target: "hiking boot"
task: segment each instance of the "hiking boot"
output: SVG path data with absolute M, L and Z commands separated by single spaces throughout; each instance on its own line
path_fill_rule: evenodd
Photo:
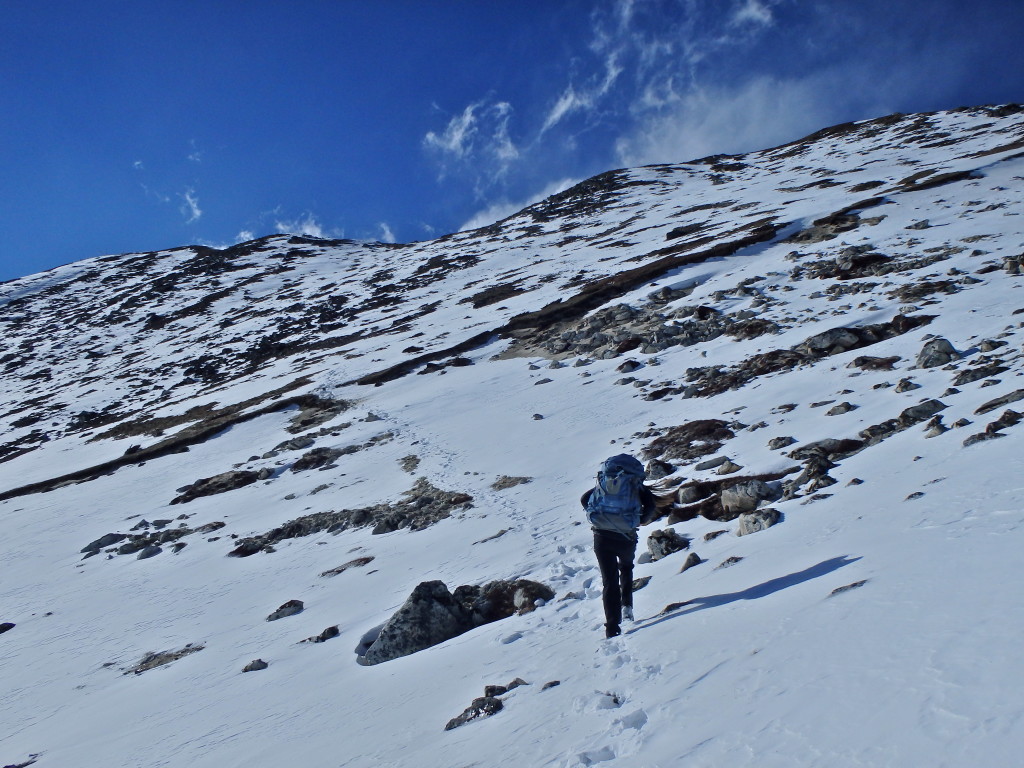
M 621 631 L 619 627 L 615 627 L 608 626 L 606 629 L 606 638 L 611 638 L 616 637 L 621 635 Z
M 634 617 L 633 610 L 632 606 L 624 606 L 622 609 L 622 618 L 627 621 L 634 622 Z

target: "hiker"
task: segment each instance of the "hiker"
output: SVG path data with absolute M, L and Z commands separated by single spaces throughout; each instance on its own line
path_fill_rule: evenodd
M 642 464 L 633 456 L 622 454 L 604 460 L 597 475 L 597 484 L 582 496 L 581 501 L 594 532 L 594 548 L 603 581 L 603 603 L 606 621 L 606 637 L 611 638 L 621 634 L 620 624 L 623 619 L 633 621 L 632 598 L 633 564 L 641 519 L 654 511 L 656 502 L 654 495 L 643 483 L 646 474 Z

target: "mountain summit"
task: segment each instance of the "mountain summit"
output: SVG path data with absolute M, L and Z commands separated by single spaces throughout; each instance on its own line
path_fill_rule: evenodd
M 1015 765 L 1024 746 L 1019 552 L 1024 525 L 1019 438 L 1024 407 L 1024 108 L 1007 104 L 842 124 L 767 151 L 606 172 L 489 226 L 424 242 L 397 245 L 274 235 L 220 250 L 201 246 L 93 258 L 0 285 L 0 532 L 1 762 L 21 766 L 572 766 Z M 603 640 L 600 580 L 580 499 L 603 458 L 626 451 L 644 460 L 660 511 L 642 527 L 634 623 L 618 638 Z

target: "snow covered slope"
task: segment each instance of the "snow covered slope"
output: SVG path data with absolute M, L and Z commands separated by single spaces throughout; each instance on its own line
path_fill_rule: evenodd
M 0 763 L 47 766 L 631 766 L 1017 766 L 1024 747 L 1024 606 L 1020 600 L 1024 472 L 1016 407 L 1024 408 L 1024 110 L 1013 106 L 894 117 L 837 127 L 765 152 L 609 172 L 483 229 L 404 246 L 272 236 L 220 251 L 200 246 L 92 259 L 0 285 L 0 534 L 0 662 Z M 664 506 L 640 537 L 672 527 L 703 561 L 680 573 L 687 551 L 637 564 L 636 622 L 619 638 L 603 640 L 600 581 L 578 500 L 602 458 L 626 450 L 648 461 Z M 437 579 L 454 588 L 522 577 L 550 585 L 555 600 L 401 658 L 365 667 L 358 656 L 418 583 Z M 720 493 L 755 478 L 768 485 L 779 524 L 744 537 Z M 493 684 L 527 682 L 499 696 L 501 712 L 448 731 L 444 726 Z M 304 602 L 302 613 L 268 623 L 266 616 L 291 599 Z M 339 632 L 323 642 L 300 643 L 335 625 Z M 258 657 L 268 668 L 242 673 Z

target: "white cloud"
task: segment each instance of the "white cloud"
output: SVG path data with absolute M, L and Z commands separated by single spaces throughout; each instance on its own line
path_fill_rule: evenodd
M 133 169 L 141 171 L 145 169 L 144 166 L 143 161 L 139 160 L 135 160 L 133 164 Z
M 180 195 L 184 202 L 180 209 L 182 214 L 185 218 L 187 223 L 192 223 L 199 220 L 203 213 L 199 206 L 199 202 L 194 189 L 188 188 Z
M 490 225 L 550 196 L 563 191 L 579 182 L 575 179 L 565 178 L 558 181 L 550 183 L 539 193 L 519 202 L 513 202 L 506 199 L 501 199 L 491 203 L 476 213 L 460 226 L 460 231 L 471 230 Z
M 624 70 L 620 63 L 620 51 L 612 50 L 603 61 L 603 73 L 599 82 L 595 77 L 589 86 L 578 89 L 572 82 L 566 88 L 549 111 L 539 133 L 544 134 L 568 116 L 576 112 L 586 112 L 595 109 L 609 92 Z
M 834 77 L 828 73 L 820 73 L 801 79 L 756 78 L 734 89 L 716 88 L 694 89 L 686 94 L 670 109 L 649 115 L 616 141 L 617 160 L 624 165 L 684 162 L 714 154 L 733 154 L 762 149 L 796 139 L 826 125 L 850 119 L 842 110 L 849 108 L 820 97 L 834 86 Z M 878 102 L 861 104 L 858 111 L 867 114 L 884 114 L 885 104 Z
M 396 239 L 394 234 L 389 225 L 385 222 L 379 222 L 378 226 L 380 233 L 378 238 L 381 242 L 388 243 L 395 243 Z
M 246 242 L 257 238 L 254 232 L 250 230 L 242 230 L 237 234 L 235 239 L 236 243 Z
M 295 234 L 313 237 L 322 238 L 330 236 L 326 234 L 324 229 L 312 213 L 307 212 L 300 217 L 291 221 L 285 220 L 277 220 L 274 225 L 278 233 L 287 234 Z
M 443 133 L 428 132 L 424 139 L 424 143 L 428 148 L 433 149 L 443 154 L 450 155 L 461 159 L 468 153 L 477 130 L 477 118 L 475 114 L 481 103 L 468 105 L 461 114 L 451 118 Z
M 736 26 L 747 24 L 751 24 L 763 26 L 768 26 L 774 23 L 774 18 L 770 2 L 765 2 L 762 0 L 745 0 L 741 6 L 735 11 L 730 21 L 730 23 Z
M 488 175 L 503 175 L 521 153 L 511 138 L 509 130 L 509 121 L 513 111 L 511 104 L 505 101 L 497 101 L 490 103 L 485 99 L 468 106 L 459 114 L 451 118 L 443 132 L 428 132 L 423 140 L 424 146 L 441 158 L 442 178 L 451 164 L 487 164 L 486 171 Z

